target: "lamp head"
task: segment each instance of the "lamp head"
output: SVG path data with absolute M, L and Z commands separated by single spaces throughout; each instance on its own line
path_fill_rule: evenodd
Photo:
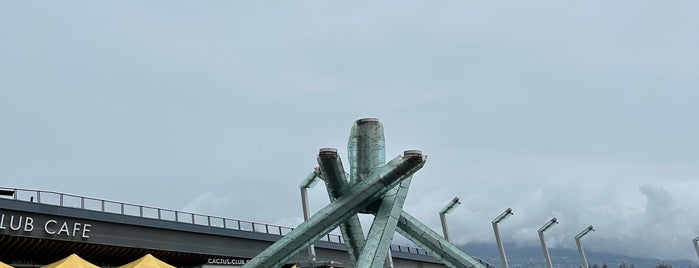
M 544 232 L 545 231 L 551 227 L 555 224 L 558 224 L 558 222 L 556 218 L 555 217 L 550 220 L 543 226 L 539 229 L 540 232 Z
M 590 225 L 582 231 L 574 238 L 579 239 L 581 238 L 587 234 L 592 231 L 595 231 L 592 225 Z
M 511 215 L 513 215 L 512 209 L 511 208 L 507 208 L 506 210 L 493 220 L 493 223 L 497 223 L 496 224 L 501 222 Z
M 449 204 L 443 208 L 440 212 L 440 214 L 444 214 L 449 213 L 452 211 L 461 204 L 459 199 L 460 198 L 456 197 L 452 200 L 451 200 Z

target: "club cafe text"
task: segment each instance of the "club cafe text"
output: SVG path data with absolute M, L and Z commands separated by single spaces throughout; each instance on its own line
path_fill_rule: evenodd
M 35 228 L 35 226 L 42 226 L 45 233 L 50 235 L 70 237 L 68 238 L 76 237 L 86 239 L 90 238 L 89 234 L 91 230 L 92 225 L 87 223 L 71 222 L 64 220 L 49 219 L 40 224 L 35 222 L 34 218 L 27 216 L 8 215 L 0 214 L 0 231 L 7 230 L 15 231 L 32 232 Z

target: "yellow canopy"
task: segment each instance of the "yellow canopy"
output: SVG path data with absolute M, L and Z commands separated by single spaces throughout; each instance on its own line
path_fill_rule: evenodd
M 130 263 L 121 266 L 118 268 L 175 268 L 175 266 L 170 265 L 156 258 L 150 254 L 148 254 L 143 257 Z
M 0 262 L 0 268 L 13 268 L 13 267 L 2 262 Z
M 99 268 L 99 266 L 97 266 L 86 261 L 75 254 L 71 254 L 71 255 L 63 259 L 58 261 L 42 267 L 43 268 Z

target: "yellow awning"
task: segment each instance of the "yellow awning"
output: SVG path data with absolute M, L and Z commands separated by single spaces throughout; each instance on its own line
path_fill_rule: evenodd
M 75 254 L 71 254 L 71 255 L 63 259 L 58 261 L 42 267 L 43 268 L 98 268 L 100 267 L 86 261 Z
M 150 254 L 148 254 L 143 257 L 137 260 L 127 264 L 118 267 L 121 268 L 175 268 L 175 267 L 164 262 L 156 258 Z
M 0 268 L 13 268 L 13 267 L 2 262 L 0 262 Z

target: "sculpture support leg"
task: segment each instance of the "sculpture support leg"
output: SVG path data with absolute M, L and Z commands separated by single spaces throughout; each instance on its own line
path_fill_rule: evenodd
M 381 201 L 367 238 L 366 246 L 362 251 L 356 267 L 360 267 L 383 268 L 390 249 L 390 245 L 394 236 L 398 220 L 402 212 L 402 210 L 409 188 L 411 178 L 408 178 L 398 185 L 398 186 L 387 193 Z
M 483 268 L 484 266 L 454 245 L 447 241 L 441 236 L 404 211 L 403 211 L 397 225 L 398 232 L 410 240 L 417 245 L 424 249 L 430 254 L 446 265 L 451 268 L 469 268 L 476 267 Z
M 319 157 L 318 160 L 320 167 L 330 200 L 332 202 L 338 198 L 346 195 L 350 188 L 340 158 L 325 157 L 323 158 Z M 358 215 L 354 214 L 345 222 L 340 224 L 339 228 L 345 241 L 350 259 L 356 268 L 357 267 L 356 262 L 365 244 L 365 240 L 361 224 Z

